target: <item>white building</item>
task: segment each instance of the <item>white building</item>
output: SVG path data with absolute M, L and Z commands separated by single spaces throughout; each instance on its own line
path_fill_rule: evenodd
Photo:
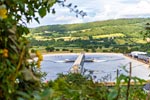
M 137 58 L 139 56 L 137 55 L 143 54 L 141 55 L 146 55 L 148 53 L 146 52 L 134 51 L 132 53 L 131 51 L 131 56 Z

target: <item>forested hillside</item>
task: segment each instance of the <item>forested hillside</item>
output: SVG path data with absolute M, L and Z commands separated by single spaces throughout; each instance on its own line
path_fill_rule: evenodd
M 99 51 L 108 51 L 117 52 L 124 52 L 126 51 L 115 50 L 117 48 L 124 48 L 131 49 L 128 51 L 131 51 L 134 47 L 134 49 L 138 49 L 146 43 L 145 39 L 144 41 L 142 32 L 145 31 L 145 26 L 150 20 L 149 18 L 135 18 L 133 19 L 124 19 L 110 20 L 93 22 L 78 24 L 55 25 L 51 25 L 43 26 L 35 28 L 32 28 L 31 31 L 32 34 L 29 36 L 27 37 L 32 40 L 31 45 L 34 46 L 48 46 L 58 48 L 62 48 L 67 46 L 69 48 L 78 48 L 83 49 L 85 50 L 94 48 L 95 49 L 102 49 Z M 96 51 L 98 50 L 94 50 L 92 51 Z
M 43 26 L 35 28 L 32 29 L 32 31 L 33 33 L 46 31 L 50 31 L 61 32 L 61 33 L 71 31 L 78 31 L 86 29 L 90 29 L 93 28 L 91 29 L 98 27 L 100 27 L 109 26 L 107 27 L 112 26 L 123 26 L 130 25 L 134 25 L 141 24 L 139 25 L 146 24 L 144 23 L 150 20 L 150 19 L 148 19 L 142 18 L 144 19 L 138 18 L 134 18 L 136 19 L 125 19 L 109 20 L 104 21 L 90 22 L 88 23 L 74 24 L 58 25 L 51 25 Z

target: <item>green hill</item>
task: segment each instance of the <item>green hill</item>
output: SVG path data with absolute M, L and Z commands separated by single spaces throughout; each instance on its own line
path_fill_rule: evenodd
M 109 48 L 111 45 L 111 47 L 123 45 L 125 46 L 134 45 L 141 45 L 146 43 L 145 39 L 144 41 L 143 39 L 143 35 L 140 33 L 145 30 L 144 29 L 146 23 L 150 22 L 150 18 L 134 18 L 132 19 L 119 19 L 113 20 L 99 21 L 86 23 L 76 24 L 55 25 L 50 25 L 33 28 L 31 29 L 31 33 L 33 33 L 28 36 L 32 41 L 32 46 L 48 46 L 50 45 L 56 47 L 82 47 L 87 46 L 87 42 L 89 45 L 96 46 L 101 46 L 108 47 L 105 45 L 109 43 Z M 37 45 L 37 41 L 39 42 Z M 61 43 L 59 42 L 58 41 L 61 41 Z
M 43 26 L 31 29 L 31 32 L 34 33 L 44 33 L 39 36 L 43 36 L 58 37 L 65 36 L 73 36 L 78 37 L 85 36 L 102 35 L 118 33 L 122 33 L 126 35 L 138 37 L 136 36 L 142 36 L 139 34 L 143 29 L 145 28 L 143 28 L 146 23 L 150 21 L 150 19 L 146 18 L 136 18 L 132 19 L 120 19 L 114 20 L 100 21 L 87 23 L 79 24 L 75 24 L 57 25 L 51 25 Z
M 81 30 L 94 28 L 98 27 L 102 27 L 107 26 L 107 27 L 114 26 L 119 26 L 134 25 L 139 25 L 137 26 L 145 24 L 146 21 L 147 23 L 150 19 L 140 18 L 135 18 L 133 19 L 123 19 L 111 20 L 101 21 L 93 22 L 85 23 L 77 24 L 73 24 L 57 25 L 51 25 L 43 26 L 32 29 L 33 32 L 37 32 L 50 31 L 63 32 L 61 33 L 65 32 L 72 31 L 77 31 Z

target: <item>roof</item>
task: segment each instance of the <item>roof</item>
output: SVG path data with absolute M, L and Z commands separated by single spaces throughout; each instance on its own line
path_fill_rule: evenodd
M 136 51 L 132 51 L 134 52 L 131 52 L 131 54 L 136 54 L 134 55 L 141 54 L 147 54 L 147 52 Z

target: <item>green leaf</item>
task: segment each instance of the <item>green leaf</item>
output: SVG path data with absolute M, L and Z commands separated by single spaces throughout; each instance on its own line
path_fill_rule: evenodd
M 20 97 L 18 97 L 17 100 L 26 100 Z
M 17 94 L 27 99 L 30 99 L 31 98 L 30 95 L 24 92 L 20 91 L 18 91 Z M 21 99 L 20 97 L 19 99 Z
M 2 48 L 1 50 L 0 48 L 0 54 L 4 53 L 3 52 Z
M 29 29 L 27 27 L 23 27 L 25 34 L 28 34 L 29 33 Z
M 47 8 L 44 7 L 40 8 L 38 12 L 41 17 L 44 17 L 46 14 L 46 9 Z
M 52 95 L 54 91 L 51 89 L 45 89 L 41 95 L 41 97 L 47 97 L 52 96 Z
M 113 89 L 115 90 L 112 90 L 108 96 L 108 100 L 113 100 L 117 97 L 118 93 L 117 90 Z
M 35 19 L 40 25 L 40 22 L 37 16 Z
M 6 59 L 7 65 L 10 66 L 11 66 L 11 62 L 10 61 Z

